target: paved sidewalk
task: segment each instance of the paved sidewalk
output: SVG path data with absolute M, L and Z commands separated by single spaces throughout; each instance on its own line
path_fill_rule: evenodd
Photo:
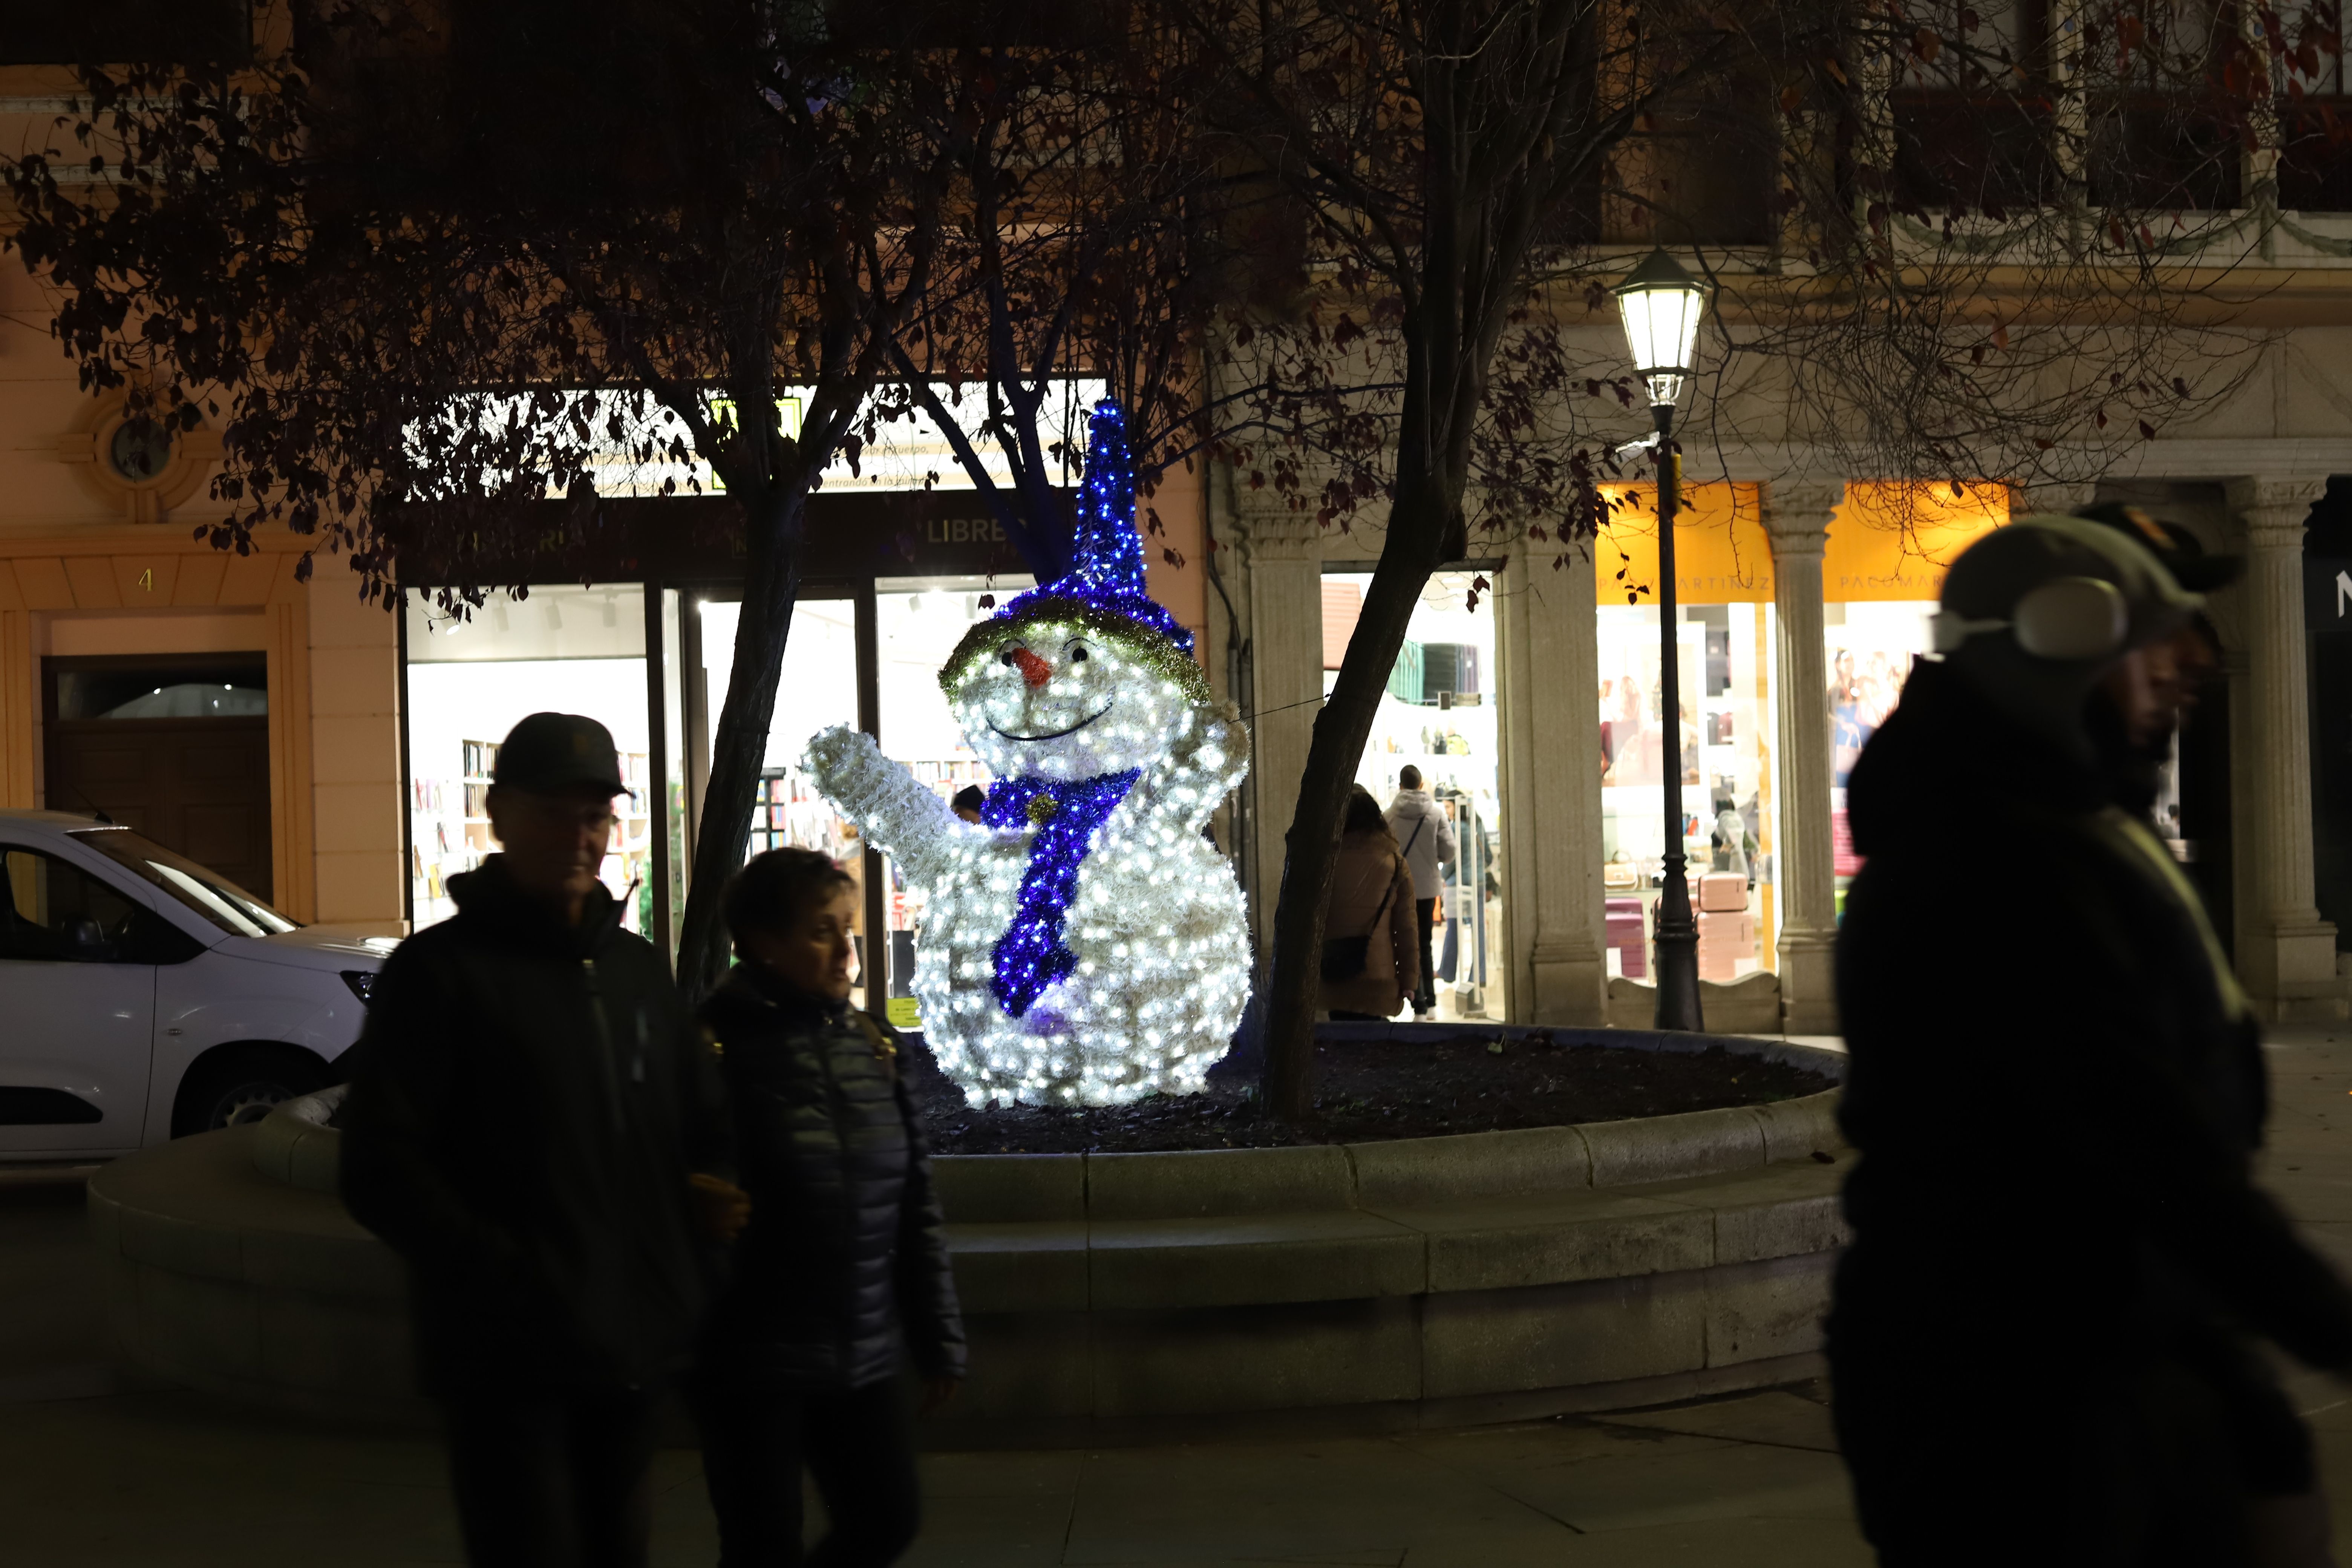
M 1400 1437 L 933 1456 L 925 1462 L 931 1519 L 909 1565 L 967 1568 L 1132 1564 L 1165 1568 L 1268 1563 L 1684 1568 L 1841 1567 L 1871 1561 L 1857 1533 L 1817 1384 L 1639 1414 Z M 436 1448 L 419 1439 L 362 1436 L 259 1421 L 180 1392 L 120 1390 L 107 1371 L 82 1249 L 79 1190 L 0 1189 L 0 1505 L 8 1562 L 32 1568 L 189 1568 L 208 1565 L 449 1563 L 459 1560 Z M 2271 1053 L 2278 1101 L 2268 1179 L 2348 1272 L 2352 1260 L 2352 1029 L 2287 1031 Z M 716 1546 L 693 1452 L 662 1454 L 656 1563 L 705 1566 Z M 2352 1553 L 2352 1390 L 2308 1374 L 2292 1384 L 2317 1428 L 2339 1521 L 2338 1556 Z M 2032 1419 L 2031 1391 L 2016 1391 L 2019 1420 Z

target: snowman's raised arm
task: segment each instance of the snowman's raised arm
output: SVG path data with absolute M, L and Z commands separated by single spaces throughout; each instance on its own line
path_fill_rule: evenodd
M 1246 774 L 1249 763 L 1249 737 L 1234 703 L 1211 704 L 1198 710 L 1191 726 L 1148 779 L 1151 810 L 1175 818 L 1184 833 L 1194 834 Z
M 962 827 L 946 802 L 899 763 L 883 755 L 871 736 L 845 727 L 834 727 L 811 738 L 803 762 L 822 794 L 875 845 L 895 856 L 909 874 L 927 882 L 942 860 L 946 847 Z

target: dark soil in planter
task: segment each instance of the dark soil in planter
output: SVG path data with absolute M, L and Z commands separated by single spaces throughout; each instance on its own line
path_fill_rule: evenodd
M 1350 1142 L 1620 1120 L 1787 1100 L 1832 1089 L 1832 1080 L 1808 1070 L 1717 1048 L 1685 1053 L 1550 1043 L 1540 1037 L 1509 1042 L 1469 1031 L 1436 1041 L 1325 1041 L 1317 1046 L 1317 1121 L 1309 1127 L 1289 1127 L 1261 1118 L 1254 1088 L 1219 1084 L 1196 1096 L 1153 1096 L 1116 1108 L 1067 1109 L 1015 1105 L 972 1106 L 920 1051 L 910 1053 L 909 1078 L 936 1152 L 945 1153 L 1145 1152 Z

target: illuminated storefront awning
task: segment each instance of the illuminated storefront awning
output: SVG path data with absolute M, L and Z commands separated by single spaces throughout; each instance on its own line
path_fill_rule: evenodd
M 1950 560 L 1973 539 L 2010 520 L 2009 492 L 2005 486 L 1916 482 L 1850 484 L 1832 520 L 1823 561 L 1823 598 L 1829 602 L 1934 600 Z M 1687 605 L 1770 603 L 1775 594 L 1773 561 L 1758 484 L 1717 483 L 1685 487 L 1676 521 L 1677 597 Z M 1657 553 L 1654 486 L 1610 487 L 1611 520 L 1591 544 L 1599 605 L 1654 604 Z
M 2010 493 L 2005 486 L 1987 483 L 1965 486 L 1916 482 L 1910 484 L 1848 484 L 1843 502 L 1832 515 L 1823 561 L 1823 598 L 1829 602 L 1933 600 L 1938 596 L 1943 575 L 1954 557 L 1977 537 L 2009 521 Z
M 1676 592 L 1685 604 L 1770 603 L 1775 595 L 1771 552 L 1762 523 L 1760 488 L 1753 483 L 1718 483 L 1684 486 L 1675 524 Z M 1626 486 L 1603 489 L 1610 505 L 1610 521 L 1592 542 L 1598 603 L 1604 605 L 1654 604 L 1658 557 L 1655 486 Z

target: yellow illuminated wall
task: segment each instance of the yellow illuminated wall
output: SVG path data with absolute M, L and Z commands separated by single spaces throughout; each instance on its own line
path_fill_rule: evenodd
M 1823 596 L 1826 602 L 1936 600 L 1948 563 L 1970 542 L 2010 520 L 2010 491 L 2003 486 L 1984 483 L 1956 488 L 1948 483 L 1848 484 L 1843 503 L 1832 515 L 1823 559 Z
M 1753 484 L 1717 483 L 1685 487 L 1675 521 L 1676 590 L 1679 602 L 1696 605 L 1772 602 L 1775 588 L 1769 540 L 1762 525 L 1759 488 Z M 1611 519 L 1591 543 L 1599 605 L 1654 604 L 1658 554 L 1654 486 L 1607 488 Z
M 2002 485 L 1916 483 L 1851 483 L 1831 522 L 1823 560 L 1824 601 L 1934 600 L 1949 561 L 1972 540 L 2010 520 L 2010 492 Z M 1768 603 L 1775 596 L 1772 560 L 1757 485 L 1721 483 L 1686 487 L 1675 523 L 1677 598 L 1690 604 Z M 1609 488 L 1610 521 L 1592 542 L 1597 604 L 1654 603 L 1657 559 L 1654 486 Z

